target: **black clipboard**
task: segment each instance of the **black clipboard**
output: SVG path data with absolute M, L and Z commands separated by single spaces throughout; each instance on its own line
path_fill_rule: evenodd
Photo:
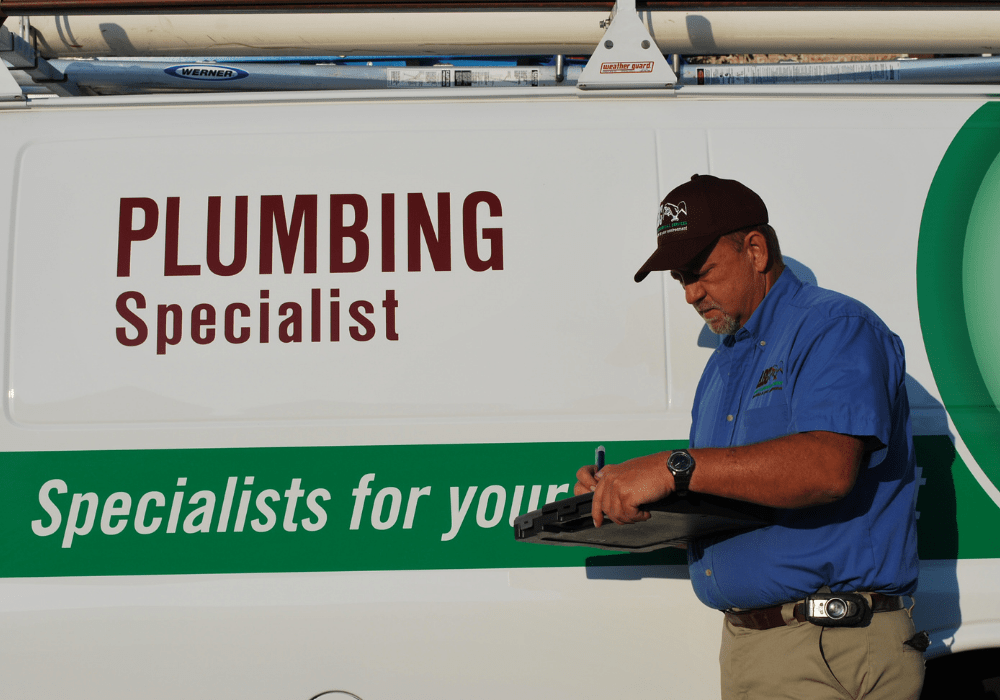
M 600 528 L 595 528 L 591 517 L 592 493 L 556 501 L 539 509 L 517 517 L 514 522 L 516 541 L 565 546 L 580 546 L 627 552 L 647 552 L 710 535 L 751 530 L 774 522 L 774 513 L 772 509 L 741 501 L 703 494 L 689 492 L 683 497 L 674 493 L 661 500 L 641 507 L 652 514 L 648 521 L 620 526 L 606 520 Z

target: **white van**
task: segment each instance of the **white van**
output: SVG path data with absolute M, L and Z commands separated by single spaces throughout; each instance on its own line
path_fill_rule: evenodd
M 694 388 L 715 342 L 670 277 L 658 272 L 638 286 L 631 278 L 654 245 L 656 208 L 665 193 L 697 172 L 740 179 L 764 197 L 790 266 L 801 278 L 849 294 L 873 308 L 904 341 L 918 461 L 921 575 L 914 616 L 933 641 L 927 658 L 1000 647 L 1000 522 L 997 343 L 1000 104 L 987 88 L 851 86 L 740 88 L 581 92 L 577 87 L 62 98 L 0 102 L 0 248 L 4 414 L 0 424 L 0 696 L 14 698 L 315 698 L 473 698 L 718 697 L 720 613 L 702 607 L 692 592 L 682 551 L 640 555 L 516 543 L 513 517 L 570 493 L 576 469 L 603 443 L 610 463 L 686 443 Z

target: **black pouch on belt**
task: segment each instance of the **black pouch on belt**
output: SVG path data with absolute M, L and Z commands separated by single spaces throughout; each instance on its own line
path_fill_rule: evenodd
M 829 587 L 825 586 L 816 593 L 806 598 L 804 602 L 804 615 L 808 621 L 819 626 L 836 627 L 855 627 L 867 625 L 870 621 L 872 616 L 872 610 L 868 601 L 863 595 L 856 593 L 832 593 Z

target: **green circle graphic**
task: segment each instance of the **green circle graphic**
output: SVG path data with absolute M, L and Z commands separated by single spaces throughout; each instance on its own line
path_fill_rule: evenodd
M 917 267 L 918 306 L 925 346 L 942 399 L 966 445 L 992 484 L 1000 486 L 1000 413 L 997 409 L 1000 387 L 1000 319 L 995 307 L 1000 300 L 1000 160 L 1000 103 L 987 103 L 974 113 L 956 135 L 937 170 L 925 203 L 919 235 Z
M 1000 201 L 1000 158 L 996 158 L 987 172 L 972 207 L 967 228 L 963 260 L 962 283 L 966 322 L 972 347 L 981 376 L 994 406 L 1000 405 L 1000 373 L 997 368 L 1000 357 L 1000 316 L 997 312 L 997 302 L 1000 298 Z

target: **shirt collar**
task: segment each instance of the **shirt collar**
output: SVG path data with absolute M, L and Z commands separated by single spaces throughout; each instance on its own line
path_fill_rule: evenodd
M 749 338 L 756 340 L 769 333 L 782 302 L 795 296 L 801 288 L 803 284 L 790 269 L 786 266 L 764 298 L 744 325 L 733 337 L 736 342 Z

